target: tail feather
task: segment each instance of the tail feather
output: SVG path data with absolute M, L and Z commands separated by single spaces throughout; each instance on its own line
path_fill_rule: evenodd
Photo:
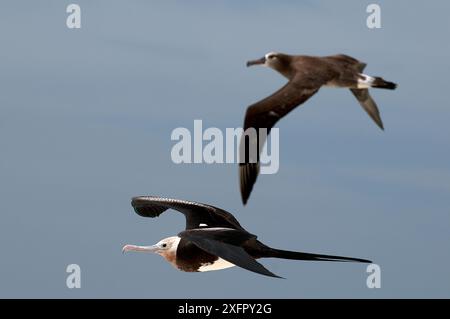
M 397 88 L 397 84 L 396 83 L 387 81 L 380 77 L 374 77 L 374 78 L 371 84 L 371 87 L 378 88 L 393 90 L 394 90 Z
M 370 260 L 348 257 L 328 255 L 309 253 L 298 252 L 275 249 L 271 248 L 268 253 L 267 257 L 279 258 L 286 259 L 296 260 L 315 261 L 322 261 L 345 262 L 353 262 L 368 263 L 372 263 Z

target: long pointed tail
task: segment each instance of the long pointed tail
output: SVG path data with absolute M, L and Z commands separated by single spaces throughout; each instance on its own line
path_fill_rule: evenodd
M 270 248 L 268 252 L 266 257 L 280 258 L 285 259 L 297 260 L 314 261 L 322 261 L 345 262 L 352 262 L 369 263 L 373 263 L 369 260 L 349 257 L 327 255 L 308 253 L 289 251 L 282 250 Z
M 371 87 L 385 89 L 394 90 L 397 88 L 397 84 L 392 82 L 387 81 L 380 77 L 374 77 L 372 83 L 371 82 Z

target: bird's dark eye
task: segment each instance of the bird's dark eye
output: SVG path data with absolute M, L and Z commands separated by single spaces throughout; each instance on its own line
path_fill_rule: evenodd
M 167 246 L 167 244 L 165 243 L 161 245 L 163 246 L 161 247 L 166 248 Z
M 275 58 L 275 55 L 271 55 L 267 58 L 271 59 Z

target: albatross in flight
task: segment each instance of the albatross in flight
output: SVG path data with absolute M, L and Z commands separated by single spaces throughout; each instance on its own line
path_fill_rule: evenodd
M 262 136 L 258 143 L 259 128 L 266 128 L 268 134 L 276 122 L 295 108 L 305 102 L 323 86 L 349 88 L 362 107 L 379 127 L 383 130 L 383 125 L 377 105 L 370 95 L 368 88 L 395 89 L 397 85 L 382 78 L 362 74 L 366 64 L 346 55 L 338 55 L 321 57 L 311 56 L 295 56 L 281 53 L 271 52 L 260 59 L 247 62 L 247 66 L 262 65 L 269 67 L 277 71 L 289 80 L 282 88 L 266 98 L 248 107 L 246 113 L 244 123 L 244 131 L 250 128 L 256 129 L 256 139 L 242 135 L 241 142 L 241 149 L 245 151 L 246 157 L 240 164 L 240 187 L 243 203 L 246 204 L 259 173 L 259 154 L 265 142 L 266 136 Z M 257 150 L 256 157 L 248 150 Z
M 246 231 L 238 222 L 233 215 L 219 208 L 195 202 L 150 196 L 134 197 L 131 203 L 137 215 L 154 218 L 169 209 L 174 209 L 185 215 L 186 221 L 186 229 L 177 235 L 163 239 L 154 245 L 148 246 L 124 245 L 123 252 L 131 251 L 150 252 L 156 253 L 162 256 L 177 269 L 188 272 L 200 272 L 216 270 L 237 266 L 262 275 L 281 278 L 270 271 L 257 261 L 258 258 L 280 258 L 296 260 L 319 261 L 333 261 L 370 263 L 369 260 L 345 257 L 288 251 L 271 248 L 258 241 L 256 236 Z

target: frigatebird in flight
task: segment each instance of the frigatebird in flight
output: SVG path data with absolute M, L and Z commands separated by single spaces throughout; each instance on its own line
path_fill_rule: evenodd
M 244 124 L 244 131 L 250 128 L 255 128 L 256 137 L 242 135 L 241 142 L 241 149 L 245 151 L 246 156 L 240 164 L 240 187 L 243 203 L 246 204 L 259 173 L 259 155 L 264 144 L 267 134 L 259 138 L 259 128 L 266 128 L 268 134 L 272 127 L 283 117 L 298 106 L 304 103 L 319 90 L 322 86 L 326 86 L 350 89 L 362 107 L 381 129 L 384 128 L 377 105 L 370 95 L 368 88 L 395 89 L 397 85 L 382 78 L 370 76 L 362 73 L 366 64 L 346 55 L 338 55 L 321 57 L 313 56 L 297 56 L 274 52 L 270 52 L 260 59 L 247 62 L 247 66 L 262 65 L 272 68 L 280 73 L 289 80 L 283 87 L 268 97 L 248 107 L 246 112 Z M 250 155 L 255 148 L 257 156 Z
M 257 236 L 246 231 L 239 223 L 232 214 L 214 206 L 190 201 L 150 196 L 134 197 L 131 203 L 136 213 L 141 216 L 155 218 L 168 209 L 174 209 L 185 215 L 186 221 L 186 229 L 177 235 L 163 239 L 153 246 L 124 245 L 123 252 L 130 251 L 153 252 L 162 256 L 177 269 L 188 272 L 200 272 L 216 270 L 237 266 L 262 275 L 281 278 L 267 269 L 255 259 L 262 258 L 277 258 L 312 261 L 330 261 L 370 263 L 370 260 L 337 256 L 288 251 L 271 248 L 257 240 Z

